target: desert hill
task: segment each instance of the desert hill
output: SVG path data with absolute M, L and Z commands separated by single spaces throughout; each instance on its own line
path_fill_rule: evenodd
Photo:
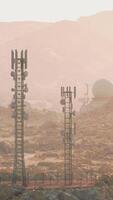
M 23 49 L 27 48 L 29 53 L 29 57 L 28 61 L 29 65 L 28 69 L 29 71 L 29 76 L 28 80 L 29 88 L 29 93 L 28 100 L 37 107 L 40 107 L 40 102 L 44 108 L 54 109 L 58 107 L 58 103 L 60 96 L 60 88 L 61 84 L 77 85 L 78 89 L 78 96 L 84 93 L 84 83 L 88 82 L 91 86 L 95 80 L 101 78 L 99 77 L 104 77 L 112 81 L 112 69 L 113 63 L 112 59 L 113 51 L 112 29 L 113 19 L 113 11 L 108 12 L 103 12 L 94 16 L 82 18 L 75 22 L 69 21 L 64 21 L 53 23 L 30 22 L 0 23 L 0 31 L 1 35 L 0 48 L 0 73 L 1 71 L 0 85 L 4 85 L 0 90 L 0 98 L 1 96 L 0 105 L 4 104 L 9 103 L 11 98 L 11 94 L 10 89 L 13 83 L 10 77 L 10 53 L 11 49 Z

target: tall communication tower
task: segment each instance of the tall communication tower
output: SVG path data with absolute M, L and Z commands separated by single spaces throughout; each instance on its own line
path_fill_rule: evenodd
M 64 177 L 65 185 L 72 185 L 73 181 L 73 146 L 74 142 L 73 135 L 76 134 L 76 127 L 75 120 L 73 120 L 75 116 L 75 111 L 73 111 L 73 98 L 76 98 L 76 87 L 74 87 L 74 91 L 72 93 L 71 87 L 65 87 L 67 88 L 61 87 L 61 105 L 63 106 L 64 120 L 64 129 L 63 133 L 64 149 Z
M 14 118 L 15 122 L 15 155 L 14 160 L 13 179 L 13 184 L 17 184 L 17 182 L 24 186 L 26 185 L 26 174 L 24 158 L 24 120 L 27 119 L 27 115 L 24 111 L 25 103 L 25 93 L 28 92 L 27 84 L 24 83 L 25 80 L 28 74 L 27 69 L 27 50 L 23 51 L 23 49 L 20 53 L 20 56 L 17 50 L 13 51 L 12 49 L 11 54 L 11 60 L 12 64 L 11 68 L 12 68 L 11 76 L 12 76 L 15 83 L 14 86 L 14 88 L 12 88 L 12 92 L 14 92 L 13 99 L 11 106 L 13 110 L 13 114 L 12 117 Z

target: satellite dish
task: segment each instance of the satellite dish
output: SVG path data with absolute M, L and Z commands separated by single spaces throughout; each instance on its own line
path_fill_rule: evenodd
M 13 77 L 14 81 L 16 79 L 16 75 L 14 71 L 11 72 L 11 77 Z
M 14 92 L 15 90 L 15 88 L 12 88 L 11 91 Z
M 26 83 L 24 86 L 24 92 L 28 93 L 26 92 L 28 92 L 28 88 Z
M 60 103 L 61 105 L 65 105 L 65 99 L 61 99 Z
M 24 79 L 28 76 L 28 72 L 26 70 L 23 74 L 23 79 L 26 80 Z
M 72 112 L 73 116 L 76 116 L 76 111 L 75 110 Z
M 29 76 L 28 75 L 28 71 L 25 71 L 24 74 L 25 77 Z

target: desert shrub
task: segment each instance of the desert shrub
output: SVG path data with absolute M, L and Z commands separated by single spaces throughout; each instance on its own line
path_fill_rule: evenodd
M 11 199 L 12 200 L 14 195 L 12 189 L 4 186 L 0 186 L 0 200 L 10 200 Z

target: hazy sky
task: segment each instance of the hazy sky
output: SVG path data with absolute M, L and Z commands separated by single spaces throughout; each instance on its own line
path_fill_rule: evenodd
M 65 19 L 74 20 L 80 16 L 91 15 L 104 10 L 112 10 L 113 8 L 113 0 L 0 0 L 0 21 L 6 21 L 27 20 L 54 21 L 61 20 Z

